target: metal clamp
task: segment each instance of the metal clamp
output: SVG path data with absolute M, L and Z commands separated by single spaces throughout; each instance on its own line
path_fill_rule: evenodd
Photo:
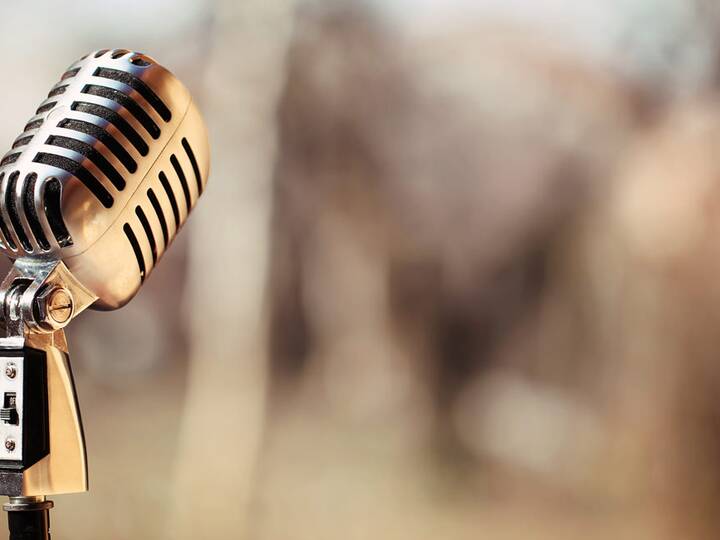
M 52 261 L 48 262 L 29 260 L 18 260 L 0 284 L 0 303 L 8 337 L 23 336 L 26 331 L 37 333 L 51 333 L 63 328 L 76 316 L 94 302 L 98 298 L 85 288 L 70 272 L 62 261 Z
M 0 494 L 15 497 L 41 496 L 87 490 L 87 471 L 85 443 L 63 328 L 76 316 L 94 302 L 95 297 L 76 280 L 61 261 L 17 261 L 0 285 L 0 314 L 6 330 L 6 337 L 0 337 Z

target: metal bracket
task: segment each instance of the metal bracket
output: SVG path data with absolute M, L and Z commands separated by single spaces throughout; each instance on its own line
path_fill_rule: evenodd
M 97 297 L 85 288 L 70 272 L 62 261 L 49 261 L 17 260 L 0 285 L 0 304 L 3 308 L 2 316 L 5 321 L 7 337 L 22 336 L 25 332 L 42 333 L 51 333 L 64 327 L 76 316 L 95 301 Z
M 0 494 L 12 496 L 37 496 L 87 491 L 87 463 L 83 429 L 68 354 L 62 348 L 65 344 L 63 331 L 59 330 L 53 335 L 29 334 L 22 349 L 17 349 L 15 340 L 0 337 L 0 361 L 7 362 L 2 369 L 8 369 L 7 363 L 12 363 L 16 371 L 15 379 L 9 381 L 6 374 L 0 374 L 4 379 L 0 384 L 0 400 L 8 393 L 15 393 L 17 421 L 16 425 L 0 423 L 0 478 Z
M 0 494 L 15 497 L 41 496 L 87 490 L 87 471 L 85 442 L 63 327 L 95 301 L 96 297 L 80 284 L 61 261 L 29 261 L 17 261 L 0 284 L 0 317 L 5 325 L 6 337 L 0 338 Z

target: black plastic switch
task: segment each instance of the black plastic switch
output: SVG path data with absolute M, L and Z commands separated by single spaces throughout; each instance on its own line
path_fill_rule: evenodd
M 17 425 L 18 421 L 16 394 L 15 392 L 6 392 L 4 395 L 3 406 L 0 410 L 0 419 L 3 423 Z

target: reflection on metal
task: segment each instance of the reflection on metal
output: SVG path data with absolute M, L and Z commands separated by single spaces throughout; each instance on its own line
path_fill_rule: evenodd
M 4 363 L 4 377 L 0 377 L 0 439 L 4 444 L 0 449 L 0 494 L 14 496 L 36 496 L 83 491 L 87 490 L 87 474 L 86 453 L 82 426 L 63 327 L 71 320 L 95 301 L 95 296 L 80 284 L 61 261 L 45 262 L 18 260 L 0 285 L 0 303 L 6 328 L 6 337 L 0 339 L 0 356 Z
M 50 333 L 60 329 L 67 325 L 69 321 L 88 307 L 96 300 L 96 296 L 86 289 L 69 271 L 62 261 L 42 261 L 38 262 L 20 259 L 16 262 L 0 285 L 0 303 L 5 309 L 3 313 L 8 337 L 22 335 L 22 325 L 26 326 L 28 331 L 39 333 Z M 65 303 L 58 303 L 59 297 L 65 298 Z
M 88 490 L 87 467 L 83 431 L 63 328 L 85 308 L 116 309 L 130 300 L 168 247 L 203 192 L 208 177 L 209 155 L 206 126 L 188 90 L 168 71 L 147 56 L 122 49 L 96 51 L 71 64 L 0 162 L 0 251 L 16 261 L 0 285 L 0 317 L 6 333 L 0 340 L 0 493 L 17 498 L 6 509 L 19 512 L 21 505 L 37 503 L 32 497 Z
M 116 309 L 130 300 L 160 259 L 203 192 L 208 177 L 209 155 L 207 128 L 190 92 L 174 75 L 150 57 L 128 51 L 118 50 L 92 53 L 72 64 L 0 162 L 0 252 L 14 259 L 42 263 L 61 259 L 78 282 L 97 298 L 94 309 Z
M 37 443 L 22 432 L 28 430 L 37 438 L 37 428 L 26 424 L 24 416 L 35 403 L 24 403 L 18 399 L 19 426 L 0 425 L 0 437 L 7 441 L 7 431 L 14 428 L 16 445 L 12 451 L 7 448 L 0 448 L 0 457 L 4 466 L 0 469 L 0 494 L 14 496 L 36 496 L 86 491 L 88 486 L 85 443 L 79 409 L 63 331 L 59 330 L 52 334 L 28 334 L 21 349 L 17 349 L 17 340 L 10 338 L 0 339 L 0 356 L 14 354 L 19 362 L 45 362 L 46 390 L 45 427 L 49 443 L 45 455 L 33 463 L 28 463 L 32 458 L 28 454 L 29 450 L 24 443 Z M 22 396 L 23 389 L 16 386 L 17 395 Z M 6 381 L 1 381 L 0 390 L 7 387 Z
M 49 454 L 24 472 L 22 495 L 46 495 L 86 491 L 88 487 L 86 449 L 77 397 L 63 331 L 59 330 L 50 336 L 45 336 L 36 334 L 28 336 L 27 345 L 46 352 L 49 423 Z

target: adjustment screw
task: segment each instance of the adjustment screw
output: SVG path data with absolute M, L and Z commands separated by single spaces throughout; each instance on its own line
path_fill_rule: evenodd
M 64 327 L 71 319 L 74 313 L 74 304 L 72 294 L 65 288 L 58 286 L 50 286 L 43 289 L 39 292 L 34 300 L 33 312 L 36 319 L 36 323 L 45 331 L 54 331 Z
M 73 301 L 68 291 L 59 287 L 58 289 L 53 290 L 47 301 L 47 314 L 57 323 L 62 324 L 67 322 L 71 318 L 73 309 Z
M 7 363 L 5 369 L 4 373 L 9 379 L 13 379 L 16 377 L 17 373 L 16 365 L 13 363 Z
M 11 438 L 7 438 L 5 442 L 5 448 L 10 452 L 14 451 L 16 446 L 16 445 L 15 441 Z

